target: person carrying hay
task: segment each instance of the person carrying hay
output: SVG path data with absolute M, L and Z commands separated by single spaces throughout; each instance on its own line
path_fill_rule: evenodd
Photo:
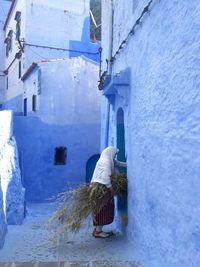
M 106 238 L 113 234 L 110 232 L 103 232 L 103 226 L 112 223 L 114 219 L 114 196 L 116 193 L 111 183 L 111 177 L 115 172 L 115 168 L 123 168 L 127 167 L 127 163 L 115 160 L 115 156 L 116 156 L 119 150 L 114 147 L 110 146 L 103 150 L 99 159 L 96 164 L 96 166 L 91 180 L 90 187 L 90 200 L 93 206 L 93 226 L 94 224 L 93 236 L 97 238 Z M 95 205 L 102 197 L 102 206 L 100 210 Z M 110 199 L 105 203 L 103 203 L 103 199 Z M 106 195 L 110 197 L 105 198 Z M 94 211 L 96 207 L 97 212 Z

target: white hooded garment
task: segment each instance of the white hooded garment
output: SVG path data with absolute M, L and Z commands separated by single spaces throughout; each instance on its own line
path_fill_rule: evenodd
M 110 177 L 114 171 L 114 159 L 116 155 L 119 150 L 111 146 L 110 146 L 103 150 L 99 159 L 97 162 L 93 175 L 92 180 L 91 178 L 91 183 L 93 182 L 97 182 L 106 185 L 107 188 L 109 188 L 112 186 L 111 183 L 111 179 Z

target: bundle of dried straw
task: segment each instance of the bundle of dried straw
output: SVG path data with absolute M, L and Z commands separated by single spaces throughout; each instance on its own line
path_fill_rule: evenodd
M 57 231 L 57 235 L 60 235 L 66 232 L 71 232 L 75 233 L 79 232 L 82 224 L 89 215 L 98 213 L 109 200 L 111 196 L 110 190 L 105 187 L 107 186 L 97 183 L 93 183 L 89 186 L 85 185 L 73 190 L 67 191 L 60 194 L 57 199 L 62 205 L 60 207 L 49 221 L 49 225 L 54 222 L 58 222 Z M 111 177 L 112 186 L 114 190 L 116 195 L 120 195 L 127 192 L 127 178 L 126 174 L 117 173 Z

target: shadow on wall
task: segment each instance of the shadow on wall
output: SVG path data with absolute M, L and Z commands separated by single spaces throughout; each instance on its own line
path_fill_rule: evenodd
M 95 153 L 99 151 L 99 144 L 93 136 L 96 136 L 98 141 L 100 139 L 99 128 L 99 124 L 80 124 L 58 125 L 45 123 L 37 117 L 29 116 L 27 117 L 19 116 L 14 117 L 14 129 L 22 160 L 21 164 L 23 176 L 22 178 L 23 184 L 26 190 L 26 200 L 32 202 L 42 202 L 49 201 L 59 193 L 78 186 L 81 184 L 85 183 L 86 172 L 85 168 L 88 158 Z M 60 164 L 55 164 L 55 158 L 58 148 L 64 148 L 65 155 L 65 160 L 60 159 Z M 58 156 L 62 158 L 62 154 Z

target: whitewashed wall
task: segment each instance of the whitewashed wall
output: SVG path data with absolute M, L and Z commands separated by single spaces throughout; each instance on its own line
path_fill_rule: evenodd
M 68 51 L 61 49 L 69 49 L 70 44 L 70 40 L 77 41 L 89 42 L 89 37 L 90 39 L 88 22 L 89 16 L 89 1 L 77 0 L 79 1 L 60 1 L 59 5 L 49 0 L 43 1 L 30 0 L 26 1 L 22 0 L 17 0 L 14 6 L 7 25 L 5 33 L 6 37 L 11 28 L 15 33 L 16 24 L 14 18 L 17 11 L 21 11 L 21 34 L 20 39 L 24 39 L 26 43 L 25 50 L 20 60 L 22 63 L 22 75 L 33 62 L 48 59 L 65 58 L 69 56 Z M 23 108 L 22 97 L 23 93 L 23 89 L 21 81 L 18 77 L 19 65 L 19 59 L 14 59 L 15 55 L 19 50 L 18 43 L 13 32 L 13 38 L 12 49 L 5 61 L 5 70 L 12 62 L 12 66 L 9 68 L 8 77 L 8 84 L 9 90 L 5 90 L 5 100 L 6 98 L 5 108 L 9 108 L 15 111 L 22 112 Z M 57 50 L 49 48 L 48 47 L 62 48 Z M 42 46 L 46 47 L 37 47 L 37 45 Z
M 130 91 L 127 100 L 129 104 L 125 105 L 123 96 L 116 93 L 115 105 L 111 108 L 109 134 L 109 143 L 116 140 L 116 113 L 118 108 L 123 107 L 125 114 L 125 126 L 126 148 L 128 167 L 129 190 L 128 199 L 128 213 L 129 221 L 127 229 L 128 237 L 149 261 L 149 265 L 167 267 L 175 266 L 179 267 L 200 266 L 199 252 L 200 246 L 200 230 L 197 222 L 200 215 L 199 202 L 199 189 L 200 160 L 199 151 L 200 143 L 199 132 L 200 116 L 199 112 L 200 98 L 199 88 L 200 78 L 199 71 L 200 5 L 199 1 L 173 1 L 153 1 L 150 12 L 144 16 L 143 20 L 136 29 L 135 35 L 130 37 L 128 42 L 116 57 L 112 69 L 112 75 L 119 74 L 130 67 L 131 73 Z M 114 23 L 113 54 L 140 15 L 147 1 L 140 1 L 132 10 L 131 5 L 134 1 L 127 1 L 125 6 L 124 1 L 114 1 Z M 103 32 L 103 62 L 107 57 L 109 41 L 106 33 L 107 29 L 104 25 Z M 104 17 L 109 13 L 106 9 L 107 1 L 103 1 L 103 7 Z M 107 121 L 103 119 L 103 124 L 104 129 Z
M 98 64 L 81 57 L 70 59 L 39 63 L 37 67 L 24 82 L 24 86 L 25 92 L 24 97 L 26 97 L 28 102 L 28 117 L 17 117 L 15 121 L 16 132 L 20 151 L 22 151 L 24 156 L 24 179 L 27 192 L 26 196 L 29 201 L 45 201 L 50 197 L 68 188 L 77 186 L 86 182 L 86 165 L 89 158 L 94 155 L 100 153 L 100 93 L 97 88 L 98 80 Z M 54 165 L 55 148 L 60 146 L 67 147 L 67 160 L 66 165 Z M 32 112 L 32 98 L 33 94 L 37 94 L 37 112 Z M 38 86 L 37 82 L 39 69 L 41 72 L 41 91 L 38 95 Z

